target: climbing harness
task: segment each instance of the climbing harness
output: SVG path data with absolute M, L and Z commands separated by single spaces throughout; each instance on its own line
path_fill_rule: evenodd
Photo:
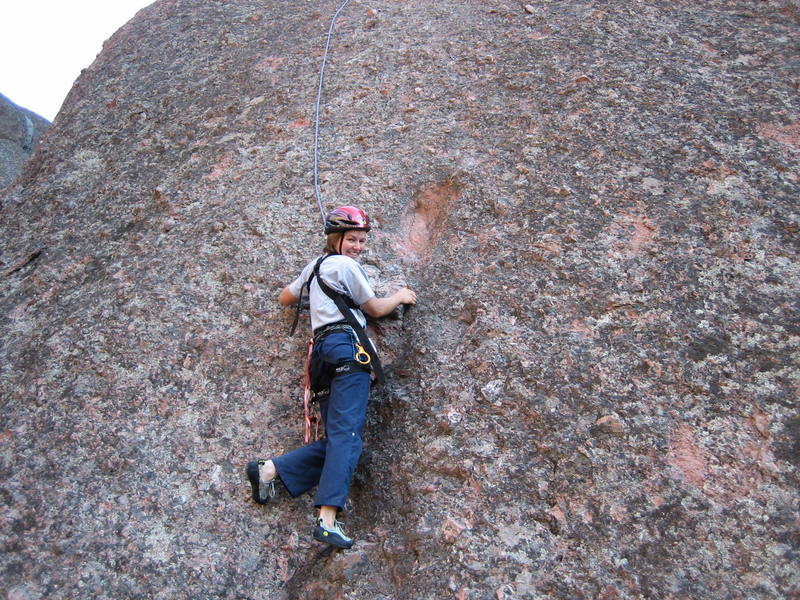
M 315 343 L 319 343 L 324 336 L 339 331 L 345 331 L 354 336 L 355 351 L 353 361 L 330 366 L 337 374 L 342 370 L 350 370 L 350 363 L 362 370 L 375 372 L 375 384 L 382 384 L 385 378 L 380 359 L 372 341 L 351 310 L 358 309 L 358 305 L 348 296 L 338 292 L 326 284 L 319 272 L 320 264 L 332 254 L 325 254 L 318 259 L 311 274 L 301 287 L 291 331 L 293 335 L 298 324 L 304 289 L 310 294 L 310 286 L 315 277 L 321 290 L 332 299 L 345 320 L 328 324 L 317 329 L 307 345 L 304 388 L 304 439 L 307 444 L 313 439 L 318 439 L 320 417 L 317 401 L 328 393 L 331 376 L 328 365 L 313 364 L 313 351 Z
M 306 282 L 301 286 L 300 293 L 296 306 L 295 315 L 290 332 L 290 336 L 295 333 L 299 318 L 304 291 L 310 289 L 311 282 L 316 278 L 321 291 L 331 298 L 344 318 L 344 322 L 336 323 L 326 326 L 326 330 L 332 326 L 346 325 L 353 331 L 357 339 L 355 361 L 362 365 L 370 365 L 376 376 L 376 383 L 380 384 L 384 382 L 384 375 L 381 363 L 376 350 L 365 330 L 352 312 L 352 309 L 360 310 L 359 306 L 348 296 L 335 290 L 325 283 L 319 272 L 320 264 L 332 254 L 325 254 L 318 259 L 311 274 Z M 315 337 L 318 337 L 320 332 L 315 332 Z
M 319 139 L 320 117 L 320 109 L 326 63 L 335 23 L 340 13 L 346 6 L 350 0 L 344 0 L 331 19 L 321 65 L 319 79 L 315 109 L 315 127 L 313 157 L 313 173 L 315 193 L 324 226 L 326 216 L 323 206 L 319 182 L 318 166 L 319 162 Z
M 345 320 L 352 328 L 355 333 L 359 343 L 357 347 L 362 356 L 366 356 L 366 362 L 356 359 L 362 365 L 370 364 L 376 376 L 376 383 L 380 385 L 384 382 L 384 375 L 381 363 L 376 350 L 365 329 L 361 325 L 352 312 L 352 309 L 359 309 L 358 305 L 349 297 L 336 291 L 325 283 L 319 272 L 320 265 L 329 255 L 324 255 L 316 263 L 312 276 L 316 278 L 320 289 L 333 300 Z

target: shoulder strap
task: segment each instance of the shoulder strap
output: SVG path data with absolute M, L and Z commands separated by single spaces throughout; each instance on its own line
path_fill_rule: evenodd
M 332 288 L 325 283 L 319 272 L 320 266 L 324 259 L 332 255 L 325 255 L 316 263 L 311 277 L 310 277 L 308 282 L 309 286 L 312 278 L 316 277 L 319 285 L 323 292 L 335 301 L 334 295 L 339 296 L 344 302 L 347 307 L 353 309 L 360 309 L 359 305 L 354 302 L 350 296 L 337 291 Z
M 310 295 L 310 285 L 314 277 L 318 277 L 319 265 L 331 254 L 325 254 L 318 259 L 312 272 L 308 279 L 301 287 L 300 294 L 296 306 L 295 316 L 290 331 L 290 336 L 294 335 L 299 319 L 300 312 L 302 304 L 303 294 L 304 290 L 308 289 Z

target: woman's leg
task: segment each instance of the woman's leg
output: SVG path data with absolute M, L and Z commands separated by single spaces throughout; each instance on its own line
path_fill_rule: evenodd
M 325 338 L 315 350 L 314 360 L 322 360 L 337 367 L 330 385 L 330 393 L 320 406 L 326 433 L 326 439 L 316 441 L 265 462 L 260 469 L 260 477 L 266 481 L 277 475 L 291 494 L 297 496 L 319 484 L 314 504 L 320 508 L 320 517 L 327 528 L 335 528 L 335 516 L 344 505 L 349 492 L 349 487 L 362 450 L 362 433 L 364 425 L 371 379 L 369 372 L 363 370 L 354 362 L 355 350 L 353 337 L 347 333 L 336 333 Z
M 293 497 L 298 496 L 318 485 L 325 458 L 327 441 L 323 440 L 318 440 L 274 458 L 270 461 L 275 469 L 275 473 Z M 325 384 L 329 376 L 328 372 L 331 365 L 327 364 L 322 352 L 323 344 L 318 343 L 314 346 L 311 362 L 312 382 Z M 327 420 L 328 396 L 323 396 L 318 403 L 323 423 Z M 266 477 L 271 470 L 265 463 L 262 477 Z
M 319 483 L 320 477 L 325 459 L 326 449 L 326 440 L 318 440 L 274 458 L 271 461 L 279 478 L 292 496 L 296 497 L 313 488 Z
M 371 379 L 369 374 L 350 364 L 350 371 L 337 375 L 331 382 L 329 402 L 325 424 L 326 434 L 326 443 L 324 464 L 320 476 L 319 485 L 315 498 L 315 505 L 333 507 L 341 509 L 345 504 L 353 474 L 362 450 L 362 437 Z

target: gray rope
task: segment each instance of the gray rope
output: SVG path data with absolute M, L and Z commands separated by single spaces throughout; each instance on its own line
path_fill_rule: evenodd
M 329 49 L 336 19 L 341 11 L 342 11 L 350 0 L 345 0 L 332 17 L 329 28 L 322 62 L 320 71 L 319 82 L 316 101 L 315 122 L 314 149 L 314 185 L 317 202 L 320 210 L 324 229 L 325 221 L 325 211 L 323 205 L 319 183 L 318 164 L 319 166 L 319 137 L 320 115 L 320 108 L 325 68 Z

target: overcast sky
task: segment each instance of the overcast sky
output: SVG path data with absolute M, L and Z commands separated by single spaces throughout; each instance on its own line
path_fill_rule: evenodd
M 103 42 L 128 21 L 142 8 L 150 4 L 155 0 L 8 0 L 0 10 L 0 92 L 16 104 L 32 111 L 52 121 L 81 70 L 89 66 L 101 50 Z

